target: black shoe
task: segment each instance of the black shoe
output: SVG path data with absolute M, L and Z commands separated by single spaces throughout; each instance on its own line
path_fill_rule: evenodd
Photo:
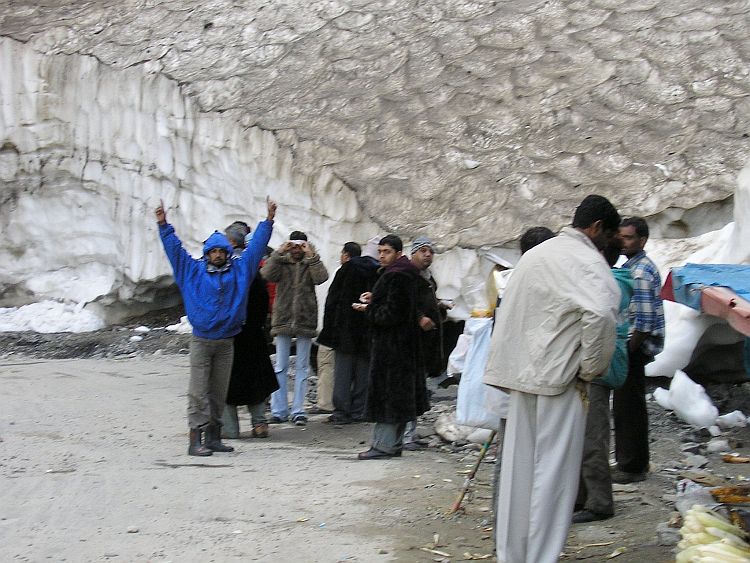
M 344 425 L 345 424 L 352 424 L 352 419 L 344 415 L 339 414 L 335 413 L 328 417 L 327 422 L 334 424 Z
M 308 421 L 307 417 L 304 415 L 296 415 L 293 419 L 293 423 L 297 426 L 306 426 L 306 425 Z
M 287 419 L 276 416 L 272 416 L 269 421 L 270 424 L 281 424 L 287 422 Z
M 643 481 L 647 479 L 647 472 L 634 473 L 628 472 L 623 471 L 617 468 L 613 468 L 611 471 L 611 479 L 613 483 L 622 484 L 628 484 Z
M 321 408 L 317 406 L 312 406 L 308 411 L 309 414 L 317 415 L 318 414 L 331 414 L 334 412 L 333 411 Z
M 409 451 L 417 451 L 421 450 L 426 449 L 427 446 L 425 444 L 415 441 L 411 441 L 413 442 L 407 442 L 403 444 L 403 449 Z
M 188 455 L 204 457 L 211 456 L 213 452 L 205 446 L 203 445 L 202 441 L 203 431 L 198 428 L 191 428 L 189 431 L 189 446 Z
M 374 448 L 370 448 L 370 449 L 364 452 L 359 453 L 357 457 L 360 460 L 365 460 L 386 459 L 396 457 L 401 457 L 402 453 L 399 451 L 392 454 L 387 453 L 381 451 Z
M 604 520 L 613 517 L 613 514 L 606 514 L 594 512 L 587 510 L 581 510 L 573 515 L 572 520 L 572 524 L 585 523 Z
M 217 426 L 212 424 L 208 424 L 205 429 L 205 441 L 204 446 L 213 452 L 233 452 L 234 448 L 221 442 L 221 426 Z

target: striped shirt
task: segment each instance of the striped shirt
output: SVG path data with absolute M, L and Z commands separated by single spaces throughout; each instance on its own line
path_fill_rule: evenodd
M 661 280 L 658 270 L 652 261 L 647 257 L 645 252 L 641 251 L 623 264 L 623 268 L 629 268 L 634 282 L 634 290 L 629 309 L 630 333 L 636 331 L 648 334 L 641 346 L 640 352 L 652 357 L 662 351 L 664 345 L 665 325 L 662 299 L 660 298 Z

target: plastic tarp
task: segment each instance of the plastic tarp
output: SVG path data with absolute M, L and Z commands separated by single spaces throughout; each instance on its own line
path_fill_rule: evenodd
M 726 319 L 733 328 L 746 336 L 750 336 L 750 266 L 734 264 L 695 264 L 689 263 L 682 267 L 672 269 L 661 292 L 663 298 L 688 306 L 701 312 Z
M 507 417 L 509 395 L 494 387 L 484 384 L 483 379 L 488 358 L 492 331 L 492 319 L 484 318 L 473 318 L 466 321 L 464 334 L 471 337 L 463 371 L 460 380 L 457 399 L 456 419 L 458 424 L 493 430 L 498 430 L 500 419 Z

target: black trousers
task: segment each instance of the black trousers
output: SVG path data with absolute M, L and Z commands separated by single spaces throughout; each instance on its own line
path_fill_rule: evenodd
M 645 365 L 653 361 L 653 357 L 638 351 L 629 353 L 628 357 L 629 363 L 628 376 L 623 386 L 613 392 L 613 413 L 615 432 L 615 455 L 617 463 L 619 469 L 629 473 L 638 473 L 647 472 L 649 465 L 649 452 L 648 419 L 645 396 Z

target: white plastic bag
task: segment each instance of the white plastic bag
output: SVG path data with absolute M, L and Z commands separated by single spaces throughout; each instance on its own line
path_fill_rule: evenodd
M 456 419 L 459 424 L 469 426 L 494 430 L 498 429 L 500 418 L 507 417 L 509 396 L 498 389 L 484 384 L 483 379 L 488 358 L 493 320 L 485 318 L 473 318 L 466 321 L 464 333 L 472 338 L 459 384 L 457 402 Z
M 672 409 L 679 418 L 698 428 L 705 427 L 707 428 L 715 424 L 718 414 L 718 410 L 713 404 L 702 386 L 692 381 L 684 372 L 677 370 L 670 385 L 669 399 Z
M 457 342 L 453 350 L 449 356 L 446 371 L 448 375 L 459 374 L 463 372 L 465 368 L 466 358 L 471 342 L 471 336 L 462 333 L 458 338 Z

